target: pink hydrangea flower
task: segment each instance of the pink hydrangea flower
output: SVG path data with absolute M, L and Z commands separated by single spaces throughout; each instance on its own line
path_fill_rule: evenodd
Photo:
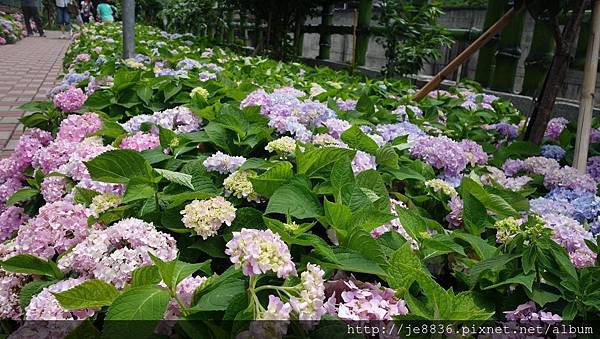
M 69 87 L 67 90 L 59 93 L 54 96 L 53 101 L 54 105 L 62 111 L 65 112 L 72 112 L 81 108 L 87 99 L 87 95 L 81 89 L 73 87 Z
M 0 318 L 5 319 L 19 320 L 22 315 L 22 310 L 20 306 L 20 300 L 19 296 L 21 289 L 28 281 L 25 275 L 13 273 L 8 273 L 0 269 Z
M 68 310 L 62 307 L 58 301 L 54 296 L 53 293 L 63 292 L 83 283 L 87 279 L 81 278 L 73 278 L 61 281 L 45 288 L 38 294 L 33 297 L 30 302 L 25 311 L 25 320 L 80 320 L 88 318 L 95 314 L 96 310 L 92 309 L 88 309 Z
M 42 181 L 41 186 L 41 192 L 44 199 L 47 203 L 55 202 L 61 200 L 66 193 L 66 186 L 67 182 L 65 177 L 60 176 L 48 176 Z
M 57 135 L 57 139 L 75 142 L 79 142 L 91 134 L 98 131 L 102 128 L 102 121 L 96 113 L 89 112 L 82 115 L 72 114 L 70 115 L 62 121 Z
M 128 136 L 122 139 L 119 147 L 122 149 L 127 149 L 134 150 L 140 152 L 158 147 L 160 145 L 160 141 L 158 136 L 150 133 L 145 133 L 140 131 L 131 136 Z
M 22 208 L 14 206 L 9 207 L 0 214 L 0 241 L 6 240 L 12 237 L 22 224 L 27 221 L 28 217 Z
M 114 285 L 118 288 L 122 288 L 131 279 L 131 274 L 136 268 L 152 263 L 149 252 L 166 261 L 174 260 L 177 255 L 176 241 L 173 237 L 157 230 L 153 225 L 134 218 L 122 220 L 106 229 L 94 230 L 84 241 L 80 241 L 75 247 L 58 261 L 59 268 L 64 271 L 74 271 L 84 275 L 103 280 Z
M 241 268 L 243 273 L 248 276 L 256 275 L 269 272 L 269 271 L 276 272 L 279 278 L 286 278 L 291 275 L 296 275 L 296 270 L 287 245 L 283 242 L 278 234 L 274 233 L 270 230 L 260 230 L 243 228 L 240 232 L 233 232 L 233 238 L 226 245 L 225 253 L 230 256 L 231 262 L 235 264 L 236 268 Z

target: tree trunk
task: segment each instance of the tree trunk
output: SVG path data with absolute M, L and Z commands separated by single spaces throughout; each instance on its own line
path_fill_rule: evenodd
M 556 52 L 549 70 L 543 87 L 537 99 L 537 102 L 526 130 L 525 139 L 537 145 L 541 144 L 546 128 L 548 122 L 552 114 L 554 108 L 555 102 L 567 72 L 572 53 L 574 49 L 583 15 L 590 2 L 589 0 L 577 0 L 570 17 L 561 34 L 558 27 L 558 20 L 555 25 Z

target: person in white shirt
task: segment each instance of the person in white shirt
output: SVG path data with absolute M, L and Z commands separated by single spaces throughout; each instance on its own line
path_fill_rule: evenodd
M 70 22 L 70 14 L 68 8 L 71 0 L 55 0 L 56 5 L 57 17 L 57 22 L 60 28 L 62 34 L 61 37 L 62 39 L 66 38 L 65 35 L 65 28 L 69 32 L 72 37 L 73 34 Z

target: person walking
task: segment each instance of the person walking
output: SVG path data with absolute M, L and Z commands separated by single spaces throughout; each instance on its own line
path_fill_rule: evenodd
M 98 5 L 97 8 L 97 14 L 101 22 L 114 22 L 114 8 L 115 7 L 110 4 L 110 0 L 100 0 Z
M 31 18 L 35 23 L 37 31 L 41 38 L 45 36 L 43 29 L 42 22 L 38 13 L 38 9 L 37 7 L 36 0 L 21 0 L 21 5 L 22 9 L 28 37 L 33 36 L 33 30 L 31 24 Z
M 93 5 L 91 0 L 82 0 L 81 3 L 80 9 L 80 13 L 83 23 L 87 23 L 94 20 L 93 15 Z
M 57 17 L 57 22 L 60 28 L 62 34 L 61 36 L 62 40 L 66 38 L 65 33 L 65 28 L 72 37 L 73 34 L 70 21 L 69 5 L 71 0 L 55 0 L 56 5 Z

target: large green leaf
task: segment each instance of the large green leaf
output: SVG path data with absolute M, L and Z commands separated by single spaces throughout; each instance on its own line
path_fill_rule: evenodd
M 113 150 L 101 154 L 92 160 L 84 162 L 92 178 L 99 181 L 115 183 L 128 183 L 133 177 L 139 177 L 152 178 L 152 168 L 148 162 L 137 152 L 129 150 Z
M 163 318 L 167 306 L 170 300 L 170 295 L 167 289 L 154 286 L 141 286 L 129 289 L 115 299 L 106 314 L 106 320 L 159 320 Z
M 290 215 L 300 219 L 317 217 L 323 214 L 322 206 L 317 197 L 308 187 L 299 183 L 293 183 L 280 187 L 275 191 L 270 199 L 265 214 L 278 213 L 286 215 Z
M 12 257 L 0 263 L 0 265 L 5 271 L 19 273 L 39 275 L 60 279 L 64 276 L 53 261 L 45 260 L 35 256 L 27 254 L 20 254 Z
M 36 189 L 28 188 L 24 188 L 17 191 L 8 198 L 5 204 L 6 206 L 10 206 L 20 202 L 26 201 L 40 194 L 40 191 Z
M 464 177 L 461 183 L 460 189 L 462 190 L 463 194 L 469 193 L 478 200 L 479 200 L 486 209 L 491 211 L 500 216 L 519 216 L 519 214 L 508 202 L 498 195 L 487 192 L 482 185 L 476 182 L 472 179 L 468 177 Z
M 192 175 L 184 173 L 176 172 L 163 169 L 155 169 L 156 173 L 157 172 L 167 180 L 174 183 L 187 187 L 193 190 L 195 189 L 192 180 Z
M 72 288 L 62 292 L 57 293 L 53 293 L 55 297 L 64 309 L 74 309 L 95 308 L 105 306 L 110 306 L 115 299 L 119 296 L 119 291 L 112 285 L 100 280 L 94 279 L 92 280 L 88 280 Z
M 323 147 L 304 152 L 297 152 L 296 156 L 298 171 L 299 174 L 305 174 L 310 177 L 326 177 L 330 174 L 331 167 L 337 160 L 347 157 L 353 160 L 355 153 L 355 151 L 347 149 L 328 147 Z
M 202 295 L 196 304 L 190 309 L 194 311 L 222 311 L 227 309 L 230 304 L 230 302 L 235 296 L 245 292 L 246 289 L 244 281 L 237 279 L 227 279 L 210 291 Z
M 379 148 L 376 142 L 368 136 L 362 131 L 358 125 L 354 125 L 348 129 L 341 134 L 341 138 L 349 147 L 357 149 L 368 153 L 373 155 L 377 154 Z
M 292 164 L 286 161 L 276 163 L 264 173 L 256 177 L 250 179 L 250 180 L 254 189 L 260 196 L 271 197 L 278 188 L 289 181 L 289 180 L 293 175 L 292 168 Z

